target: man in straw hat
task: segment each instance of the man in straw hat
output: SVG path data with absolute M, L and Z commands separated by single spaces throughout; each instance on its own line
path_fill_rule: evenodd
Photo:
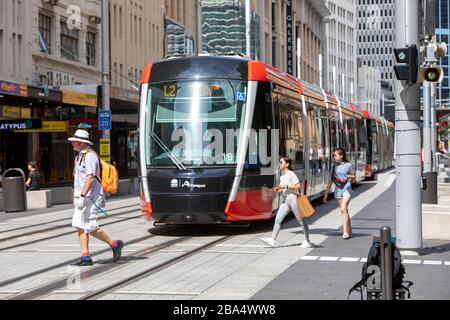
M 99 227 L 97 219 L 100 208 L 104 207 L 105 201 L 105 196 L 100 181 L 101 174 L 99 157 L 90 148 L 93 144 L 89 139 L 89 133 L 84 130 L 77 130 L 74 136 L 68 139 L 72 144 L 73 148 L 78 154 L 75 160 L 74 181 L 74 202 L 75 208 L 72 222 L 72 226 L 78 230 L 78 236 L 82 251 L 82 256 L 80 260 L 73 265 L 79 266 L 91 266 L 93 263 L 89 251 L 89 235 L 90 235 L 108 244 L 113 251 L 113 259 L 116 263 L 120 258 L 124 242 L 120 240 L 114 240 L 103 231 Z

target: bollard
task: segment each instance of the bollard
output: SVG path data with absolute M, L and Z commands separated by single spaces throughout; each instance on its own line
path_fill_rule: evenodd
M 381 280 L 382 294 L 383 300 L 393 300 L 393 270 L 392 251 L 392 247 L 391 228 L 386 226 L 381 228 L 380 233 L 380 254 L 381 262 L 380 260 L 381 274 Z

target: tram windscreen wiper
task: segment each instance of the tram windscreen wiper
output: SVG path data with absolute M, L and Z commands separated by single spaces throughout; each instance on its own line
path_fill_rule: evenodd
M 173 154 L 170 150 L 156 134 L 152 131 L 152 133 L 151 134 L 156 143 L 166 152 L 171 160 L 179 170 L 186 170 L 186 168 Z

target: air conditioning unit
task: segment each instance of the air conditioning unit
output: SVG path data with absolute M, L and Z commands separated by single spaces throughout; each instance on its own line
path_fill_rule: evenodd
M 58 0 L 43 0 L 44 5 L 45 4 L 49 4 L 53 6 L 56 6 L 58 4 Z

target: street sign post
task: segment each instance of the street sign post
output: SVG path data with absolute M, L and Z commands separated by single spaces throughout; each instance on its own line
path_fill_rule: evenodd
M 111 115 L 111 111 L 109 110 L 99 110 L 99 113 L 98 118 L 99 116 L 98 122 L 99 130 L 102 131 L 112 130 Z

